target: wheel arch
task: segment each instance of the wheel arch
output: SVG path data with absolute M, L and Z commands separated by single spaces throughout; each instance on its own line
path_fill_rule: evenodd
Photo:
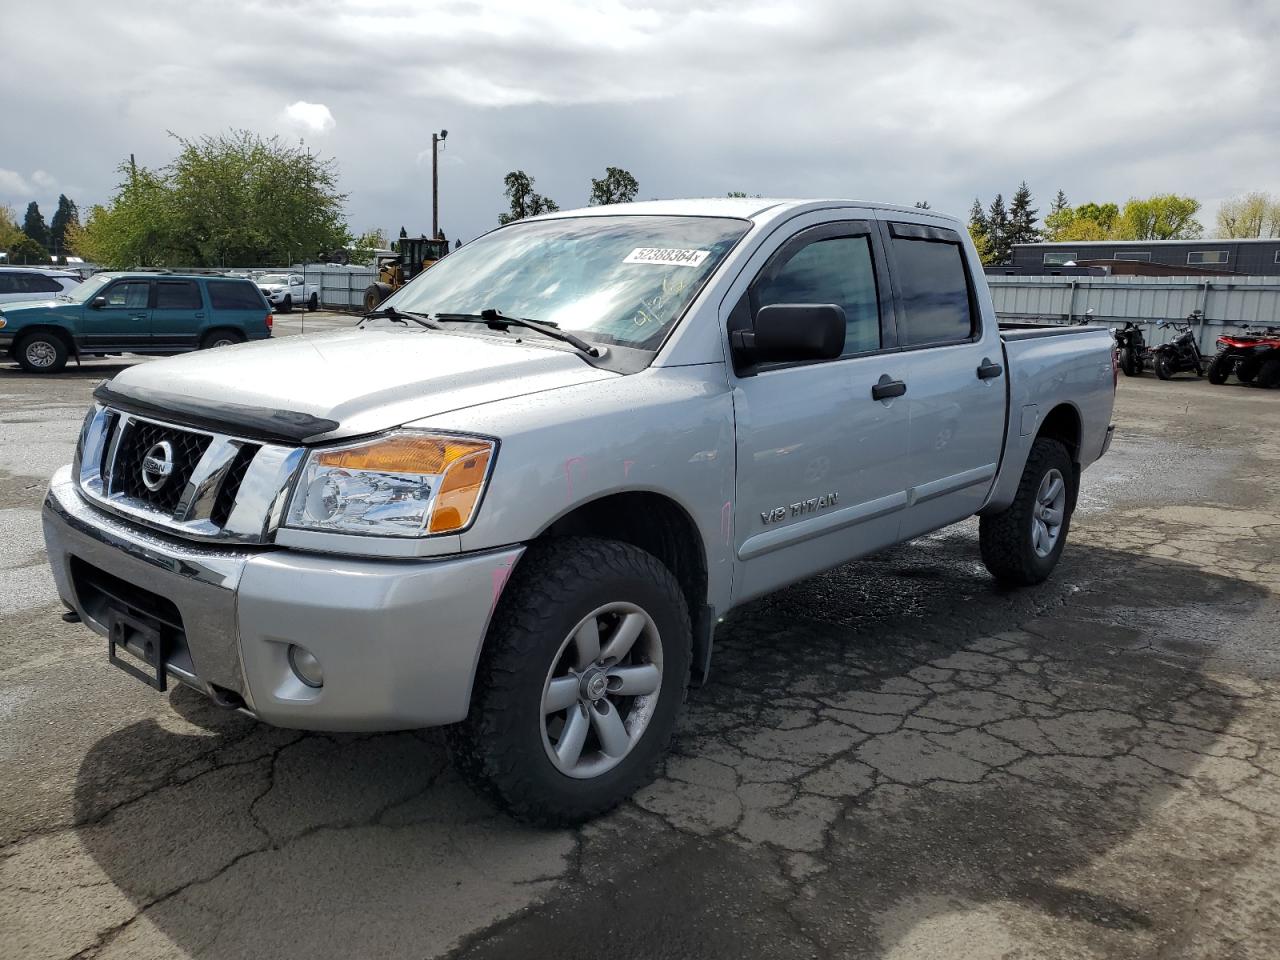
M 57 336 L 66 346 L 69 356 L 77 356 L 78 350 L 73 335 L 63 327 L 54 324 L 44 323 L 36 323 L 24 327 L 14 333 L 13 349 L 16 353 L 19 346 L 31 335 L 41 333 L 51 333 Z
M 1042 437 L 1061 441 L 1067 449 L 1078 470 L 1081 459 L 1081 449 L 1083 429 L 1083 422 L 1079 411 L 1071 401 L 1063 401 L 1052 408 L 1042 421 L 1037 433 L 1037 438 Z

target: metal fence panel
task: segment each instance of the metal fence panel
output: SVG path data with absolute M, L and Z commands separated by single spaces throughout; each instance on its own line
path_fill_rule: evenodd
M 1093 322 L 1117 327 L 1130 320 L 1141 325 L 1149 344 L 1166 342 L 1173 332 L 1156 328 L 1157 320 L 1184 320 L 1193 310 L 1203 310 L 1205 319 L 1199 330 L 1202 351 L 1213 352 L 1216 337 L 1239 330 L 1246 324 L 1280 326 L 1280 278 L 1260 276 L 1203 279 L 1191 277 L 1114 277 L 988 276 L 997 315 L 1004 320 L 1068 323 L 1079 321 L 1091 307 L 1094 311 Z

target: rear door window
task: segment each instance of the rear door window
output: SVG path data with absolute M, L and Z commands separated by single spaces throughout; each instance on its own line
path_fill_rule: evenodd
M 54 278 L 43 274 L 32 273 L 21 275 L 19 287 L 22 291 L 34 294 L 55 293 L 61 292 L 63 288 Z
M 21 292 L 17 282 L 22 275 L 5 271 L 0 271 L 0 294 L 9 294 Z
M 898 341 L 904 347 L 961 342 L 971 339 L 975 331 L 968 278 L 963 259 L 963 251 L 959 243 L 896 235 L 890 240 L 894 275 L 899 291 L 902 311 L 898 319 Z
M 212 280 L 207 282 L 210 299 L 214 309 L 233 310 L 252 310 L 264 312 L 269 308 L 257 287 L 249 281 L 235 280 Z
M 816 240 L 800 248 L 775 272 L 763 278 L 754 291 L 756 309 L 773 304 L 837 304 L 844 310 L 846 322 L 845 356 L 877 350 L 882 346 L 876 282 L 869 236 L 840 236 Z
M 160 309 L 176 309 L 197 310 L 201 309 L 203 305 L 198 286 L 194 281 L 162 281 L 158 282 L 156 307 Z

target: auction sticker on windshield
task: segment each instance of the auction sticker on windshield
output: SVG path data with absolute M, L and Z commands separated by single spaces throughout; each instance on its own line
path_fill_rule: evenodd
M 701 264 L 710 253 L 706 250 L 662 248 L 636 248 L 624 259 L 624 263 L 635 264 L 674 265 L 695 267 Z

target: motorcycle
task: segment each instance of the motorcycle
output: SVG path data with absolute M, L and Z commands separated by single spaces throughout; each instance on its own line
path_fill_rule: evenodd
M 1264 327 L 1245 325 L 1243 333 L 1219 336 L 1216 341 L 1219 351 L 1209 363 L 1207 373 L 1210 384 L 1221 385 L 1234 372 L 1239 382 L 1243 384 L 1255 383 L 1259 386 L 1270 387 L 1280 384 L 1280 328 L 1272 326 Z
M 1168 380 L 1178 373 L 1186 371 L 1194 371 L 1197 376 L 1204 376 L 1204 361 L 1192 323 L 1202 320 L 1202 311 L 1196 310 L 1189 315 L 1186 321 L 1161 320 L 1156 323 L 1159 328 L 1173 327 L 1179 334 L 1173 339 L 1152 349 L 1151 358 L 1156 375 L 1162 380 Z
M 1116 329 L 1113 334 L 1118 350 L 1118 360 L 1120 368 L 1126 376 L 1137 376 L 1142 373 L 1149 354 L 1141 327 L 1132 321 L 1126 321 L 1123 327 Z

